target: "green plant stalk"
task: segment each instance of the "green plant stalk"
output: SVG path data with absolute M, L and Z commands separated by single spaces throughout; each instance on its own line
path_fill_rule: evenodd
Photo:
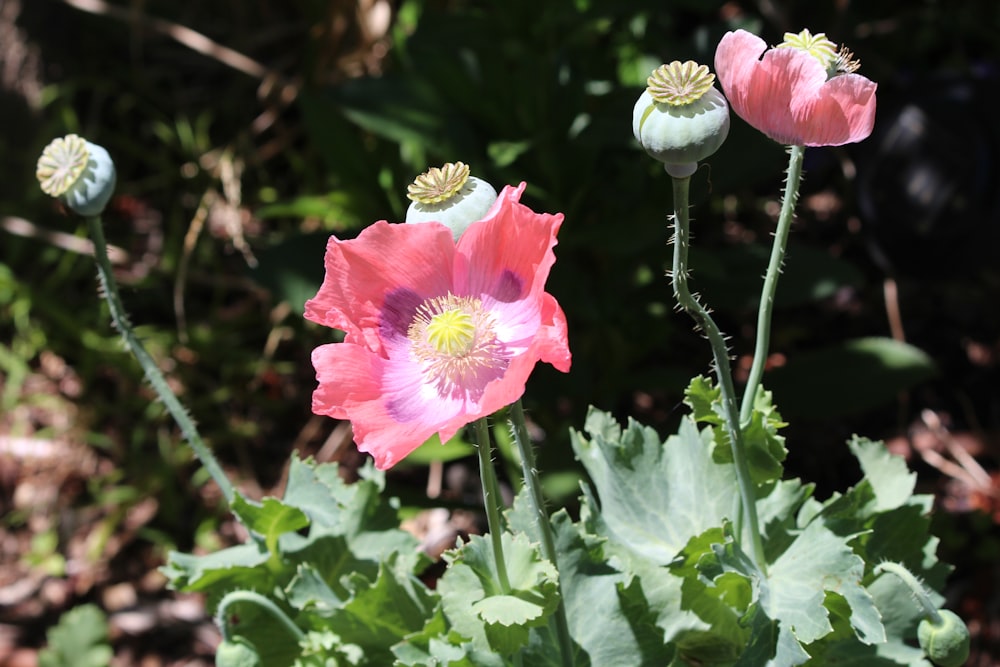
M 532 445 L 526 423 L 523 407 L 520 398 L 509 407 L 508 412 L 515 442 L 520 455 L 523 477 L 532 511 L 538 524 L 542 555 L 558 569 L 557 552 L 548 513 L 545 508 L 543 492 Z M 562 663 L 565 667 L 573 667 L 573 651 L 563 597 L 560 591 L 560 602 L 555 616 L 556 632 L 559 640 Z
M 234 603 L 251 603 L 263 609 L 279 622 L 280 626 L 298 641 L 305 636 L 302 630 L 296 626 L 283 610 L 269 598 L 254 591 L 246 590 L 236 590 L 225 595 L 219 602 L 216 613 L 216 623 L 219 628 L 224 640 L 229 641 L 233 639 L 227 620 L 228 608 Z
M 926 589 L 916 576 L 911 573 L 906 567 L 896 562 L 886 561 L 873 568 L 873 574 L 877 575 L 886 572 L 892 573 L 904 582 L 911 591 L 927 617 L 936 625 L 941 625 L 943 620 L 939 610 L 927 594 Z
M 742 537 L 744 528 L 749 532 L 753 559 L 760 570 L 766 573 L 766 563 L 756 506 L 754 486 L 750 474 L 742 436 L 728 350 L 724 337 L 708 311 L 689 290 L 687 261 L 690 238 L 688 209 L 690 177 L 677 178 L 672 176 L 673 189 L 675 234 L 673 262 L 671 278 L 675 298 L 706 336 L 712 349 L 724 412 L 725 427 L 729 438 L 742 504 L 741 530 L 736 533 Z
M 763 374 L 769 350 L 770 333 L 774 302 L 778 280 L 782 268 L 800 185 L 805 147 L 791 145 L 782 205 L 775 233 L 770 257 L 759 304 L 754 355 L 743 397 L 740 413 L 740 424 L 745 425 L 750 421 L 756 396 Z
M 135 334 L 123 305 L 107 254 L 105 238 L 100 217 L 87 217 L 88 231 L 94 244 L 96 262 L 103 295 L 108 305 L 112 320 L 132 354 L 140 364 L 148 381 L 175 421 L 202 464 L 219 487 L 227 503 L 231 504 L 234 494 L 232 485 L 210 450 L 202 440 L 191 418 L 167 383 L 161 371 Z
M 498 574 L 499 584 L 503 593 L 507 594 L 511 591 L 502 544 L 502 535 L 503 529 L 500 511 L 500 497 L 499 488 L 492 459 L 492 448 L 488 425 L 485 417 L 475 420 L 474 427 L 479 458 L 481 484 L 483 489 L 484 505 L 487 516 L 488 527 Z

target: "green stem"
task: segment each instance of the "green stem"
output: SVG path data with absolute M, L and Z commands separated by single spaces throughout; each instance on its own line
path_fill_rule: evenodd
M 943 620 L 937 607 L 929 597 L 923 585 L 905 566 L 895 562 L 887 561 L 879 564 L 873 570 L 873 574 L 877 575 L 886 572 L 892 573 L 902 580 L 912 592 L 915 598 L 924 610 L 926 616 L 934 625 L 941 625 Z
M 88 217 L 87 221 L 89 233 L 94 243 L 97 268 L 104 295 L 114 324 L 121 334 L 130 351 L 140 364 L 149 382 L 175 421 L 198 458 L 219 487 L 227 503 L 231 504 L 234 493 L 233 487 L 212 453 L 202 440 L 191 418 L 168 385 L 157 365 L 135 334 L 124 309 L 107 254 L 106 245 L 100 217 Z
M 253 604 L 266 611 L 279 622 L 280 626 L 284 629 L 298 641 L 304 637 L 303 631 L 293 623 L 281 608 L 270 599 L 256 592 L 247 590 L 236 590 L 225 595 L 219 602 L 216 613 L 216 622 L 225 640 L 232 641 L 232 636 L 227 620 L 229 607 L 236 603 L 248 603 Z
M 740 413 L 740 422 L 744 425 L 748 423 L 751 417 L 756 396 L 763 374 L 768 354 L 772 314 L 778 279 L 781 271 L 801 180 L 804 152 L 804 146 L 791 146 L 783 202 L 775 232 L 775 236 L 760 299 L 756 332 L 756 341 L 752 365 L 745 388 Z
M 674 294 L 677 301 L 693 319 L 708 339 L 714 356 L 715 368 L 724 408 L 725 426 L 732 451 L 733 461 L 742 503 L 742 525 L 750 534 L 753 560 L 762 571 L 767 571 L 756 505 L 756 498 L 743 443 L 727 345 L 724 337 L 707 310 L 689 290 L 687 261 L 690 239 L 688 210 L 690 177 L 673 178 L 674 217 L 675 229 L 672 281 Z M 742 537 L 743 529 L 736 532 Z
M 544 503 L 544 497 L 532 445 L 526 423 L 523 407 L 520 398 L 509 407 L 509 415 L 514 439 L 520 454 L 524 482 L 527 489 L 531 509 L 536 519 L 541 540 L 542 555 L 558 569 L 557 552 L 551 525 Z M 561 593 L 555 620 L 563 667 L 573 667 L 573 651 L 563 597 Z
M 505 560 L 502 543 L 503 526 L 501 521 L 500 506 L 501 498 L 492 458 L 492 448 L 488 425 L 485 417 L 475 421 L 474 427 L 479 458 L 481 483 L 483 489 L 484 505 L 487 516 L 488 527 L 495 559 L 501 589 L 505 595 L 511 591 Z

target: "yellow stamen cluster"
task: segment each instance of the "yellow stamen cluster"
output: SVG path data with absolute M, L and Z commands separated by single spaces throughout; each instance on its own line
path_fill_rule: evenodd
M 488 373 L 507 363 L 502 353 L 502 346 L 497 339 L 494 321 L 479 299 L 449 294 L 428 299 L 417 308 L 407 333 L 411 343 L 411 354 L 414 360 L 420 363 L 427 379 L 441 391 L 462 391 L 484 373 Z
M 647 79 L 647 90 L 656 102 L 677 106 L 689 104 L 698 100 L 712 87 L 716 76 L 710 73 L 706 65 L 700 65 L 693 61 L 680 62 L 680 60 L 659 66 Z
M 67 192 L 79 178 L 86 167 L 90 157 L 86 142 L 83 138 L 75 134 L 71 134 L 52 141 L 44 150 L 37 163 L 36 170 L 36 176 L 43 191 L 50 196 L 57 197 Z
M 861 64 L 859 60 L 854 59 L 854 54 L 845 46 L 841 46 L 834 63 L 835 74 L 843 74 L 854 73 L 859 69 Z
M 468 180 L 470 173 L 469 167 L 462 162 L 445 163 L 441 168 L 435 167 L 430 169 L 416 178 L 407 188 L 407 196 L 410 200 L 424 204 L 430 204 L 439 203 L 452 197 L 459 192 Z

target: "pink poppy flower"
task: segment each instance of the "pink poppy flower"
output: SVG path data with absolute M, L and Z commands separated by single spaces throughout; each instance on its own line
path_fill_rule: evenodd
M 345 332 L 344 343 L 321 345 L 311 354 L 319 385 L 313 395 L 312 412 L 351 421 L 359 450 L 372 454 L 379 469 L 390 468 L 436 432 L 444 442 L 465 425 L 510 404 L 523 394 L 528 376 L 539 359 L 566 373 L 571 363 L 565 316 L 555 299 L 543 289 L 555 257 L 553 251 L 563 215 L 537 214 L 519 202 L 525 186 L 506 187 L 484 218 L 471 224 L 456 243 L 451 230 L 441 223 L 399 224 L 377 221 L 352 240 L 329 239 L 325 258 L 326 276 L 316 296 L 306 303 L 305 318 Z
M 853 73 L 857 66 L 846 49 L 835 52 L 834 45 L 821 34 L 813 36 L 806 31 L 797 35 L 786 35 L 786 44 L 769 50 L 762 39 L 744 30 L 738 30 L 724 35 L 715 52 L 715 71 L 733 110 L 749 124 L 776 141 L 785 145 L 834 146 L 861 141 L 872 133 L 876 104 L 876 84 L 863 76 Z M 804 51 L 797 39 L 806 41 L 810 49 Z

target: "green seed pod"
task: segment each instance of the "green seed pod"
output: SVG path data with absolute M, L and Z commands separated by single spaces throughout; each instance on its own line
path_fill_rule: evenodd
M 408 188 L 408 198 L 412 200 L 406 214 L 405 223 L 441 222 L 450 228 L 456 241 L 469 225 L 485 217 L 498 197 L 496 190 L 487 182 L 470 175 L 469 167 L 460 161 L 433 168 L 417 177 Z
M 223 640 L 217 648 L 215 660 L 216 667 L 262 667 L 263 663 L 255 647 L 242 637 L 236 637 L 230 640 Z
M 633 134 L 648 154 L 664 164 L 666 171 L 675 178 L 687 177 L 694 173 L 698 161 L 707 158 L 719 148 L 728 135 L 730 124 L 729 107 L 724 97 L 713 85 L 715 77 L 706 66 L 690 61 L 683 63 L 676 61 L 655 69 L 648 79 L 648 85 L 633 108 Z
M 970 644 L 970 637 L 968 629 L 963 621 L 953 612 L 946 610 L 938 610 L 941 623 L 934 623 L 929 617 L 921 621 L 918 627 L 918 637 L 919 643 L 924 652 L 933 662 L 942 667 L 958 667 L 964 664 L 969 656 Z
M 93 144 L 74 133 L 52 141 L 44 150 L 37 163 L 36 175 L 44 192 L 60 199 L 72 210 L 83 216 L 96 216 L 102 212 L 113 193 L 116 181 L 116 170 L 110 155 L 103 147 Z

